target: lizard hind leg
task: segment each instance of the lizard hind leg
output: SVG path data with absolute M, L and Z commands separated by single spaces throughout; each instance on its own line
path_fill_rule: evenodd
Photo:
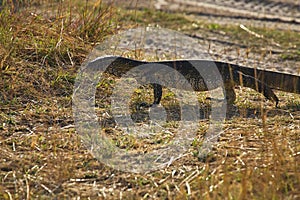
M 276 103 L 276 107 L 278 107 L 279 98 L 278 100 L 278 98 L 271 88 L 263 82 L 257 79 L 256 78 L 249 75 L 241 74 L 242 76 L 242 84 L 243 86 L 251 88 L 261 93 L 268 99 L 275 102 Z M 241 80 L 240 81 L 241 83 Z
M 234 103 L 236 99 L 236 94 L 234 90 L 234 87 L 232 86 L 225 86 L 225 93 L 227 104 L 227 105 L 232 106 Z
M 233 116 L 233 114 L 237 112 L 237 108 L 234 104 L 236 99 L 236 94 L 234 90 L 234 85 L 231 83 L 227 84 L 225 83 L 224 87 L 224 91 L 225 99 L 221 102 L 226 103 L 226 117 Z M 226 102 L 224 101 L 226 98 Z M 224 108 L 223 106 L 222 108 Z

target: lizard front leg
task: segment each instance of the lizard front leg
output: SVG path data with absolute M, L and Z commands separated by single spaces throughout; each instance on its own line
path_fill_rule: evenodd
M 154 105 L 158 105 L 160 103 L 162 96 L 162 86 L 160 84 L 152 83 L 151 84 L 153 88 L 154 96 L 154 100 L 152 104 L 151 104 L 144 102 L 138 105 L 140 106 L 137 107 L 142 108 L 140 107 L 148 108 L 153 106 Z
M 162 86 L 159 84 L 154 84 L 156 83 L 150 85 L 154 86 L 153 87 L 154 95 L 154 100 L 152 105 L 156 105 L 160 103 L 162 96 Z
M 249 75 L 244 74 L 240 72 L 238 72 L 240 77 L 238 81 L 236 81 L 236 84 L 246 87 L 252 88 L 258 92 L 262 93 L 266 98 L 270 100 L 275 101 L 276 105 L 277 108 L 279 100 L 279 99 L 270 87 L 261 81 Z

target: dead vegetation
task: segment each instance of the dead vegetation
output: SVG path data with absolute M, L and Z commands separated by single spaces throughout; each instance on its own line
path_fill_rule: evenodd
M 277 92 L 282 101 L 278 110 L 273 104 L 264 102 L 263 97 L 248 90 L 239 90 L 238 101 L 239 113 L 226 121 L 218 143 L 206 160 L 197 160 L 197 150 L 207 126 L 206 121 L 200 122 L 196 138 L 188 152 L 165 169 L 145 174 L 135 174 L 118 171 L 108 167 L 99 162 L 88 152 L 75 131 L 72 113 L 72 100 L 73 86 L 78 68 L 92 48 L 106 37 L 120 30 L 140 24 L 152 23 L 175 29 L 182 29 L 188 32 L 195 29 L 194 22 L 190 21 L 180 14 L 170 14 L 149 10 L 139 11 L 119 9 L 99 2 L 81 1 L 51 1 L 47 3 L 42 1 L 37 1 L 16 12 L 12 12 L 11 7 L 4 7 L 0 12 L 0 199 L 7 199 L 88 199 L 104 198 L 111 199 L 254 199 L 300 199 L 300 192 L 300 130 L 300 95 Z M 229 29 L 220 25 L 197 22 L 197 30 L 224 32 L 233 37 L 238 35 L 238 39 L 249 45 L 246 41 L 251 37 L 245 32 L 240 33 L 237 29 Z M 276 41 L 289 45 L 293 42 L 299 50 L 299 33 L 289 32 L 287 39 L 282 34 L 274 36 L 271 29 L 268 37 L 277 37 Z M 141 141 L 127 137 L 118 137 L 117 142 L 120 147 L 141 148 Z M 111 92 L 114 82 L 109 81 L 99 87 L 99 96 L 107 96 Z M 167 91 L 163 104 L 172 108 L 172 96 Z M 117 136 L 122 134 L 112 126 L 107 126 L 106 131 Z M 100 101 L 99 107 L 104 113 L 108 108 L 107 101 Z M 252 39 L 252 45 L 257 45 L 256 51 L 267 43 L 254 44 Z M 268 29 L 259 29 L 260 34 L 265 34 Z M 168 127 L 177 127 L 171 121 Z M 285 59 L 295 58 L 282 54 Z M 149 100 L 150 96 L 144 96 L 144 100 Z

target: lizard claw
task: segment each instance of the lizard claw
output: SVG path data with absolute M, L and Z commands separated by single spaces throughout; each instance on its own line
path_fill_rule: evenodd
M 144 108 L 148 108 L 152 107 L 153 104 L 149 104 L 145 102 L 143 102 L 139 104 L 136 106 L 137 111 L 138 110 L 140 110 Z

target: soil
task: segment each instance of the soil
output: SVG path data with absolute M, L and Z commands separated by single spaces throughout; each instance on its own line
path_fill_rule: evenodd
M 277 30 L 288 30 L 300 32 L 300 1 L 286 0 L 269 0 L 259 1 L 255 0 L 251 1 L 241 0 L 205 0 L 200 2 L 196 0 L 154 0 L 150 1 L 142 0 L 134 0 L 125 2 L 121 0 L 117 0 L 113 2 L 117 5 L 132 9 L 140 9 L 151 8 L 168 12 L 185 13 L 186 17 L 192 21 L 203 21 L 216 24 L 249 27 L 266 27 Z M 242 45 L 238 39 L 230 38 L 221 31 L 208 31 L 204 32 L 199 29 L 195 31 L 189 31 L 187 34 L 198 39 L 202 47 L 209 49 L 209 53 L 212 59 L 220 60 L 248 66 L 289 73 L 298 74 L 300 73 L 299 61 L 293 60 L 283 60 L 278 55 L 284 51 L 276 41 L 272 41 L 270 46 L 265 47 L 266 54 L 256 53 L 252 53 L 249 57 L 249 48 Z M 160 42 L 159 43 L 166 42 L 163 38 Z
M 42 53 L 41 59 L 31 61 L 30 58 L 40 55 L 37 47 L 27 48 L 25 40 L 24 59 L 11 62 L 8 51 L 1 63 L 0 78 L 6 86 L 0 92 L 0 173 L 0 199 L 300 199 L 300 175 L 299 171 L 300 153 L 300 100 L 299 95 L 276 91 L 281 101 L 280 107 L 276 109 L 272 102 L 266 101 L 260 94 L 244 88 L 236 90 L 238 99 L 237 103 L 238 115 L 225 120 L 219 140 L 207 158 L 198 157 L 204 134 L 209 125 L 207 120 L 200 121 L 195 139 L 187 152 L 177 158 L 168 166 L 160 170 L 145 174 L 126 173 L 109 167 L 96 159 L 84 144 L 76 129 L 72 109 L 73 80 L 71 76 L 80 64 L 78 60 L 83 60 L 84 48 L 70 54 L 65 60 L 71 59 L 70 64 L 59 61 L 60 52 L 55 47 L 54 62 L 46 65 L 44 60 L 49 58 Z M 201 4 L 193 5 L 199 1 L 157 0 L 136 0 L 130 1 L 114 0 L 114 2 L 133 10 L 149 8 L 158 9 L 168 12 L 180 12 L 193 23 L 188 25 L 198 26 L 197 21 L 207 21 L 212 25 L 210 29 L 199 27 L 192 29 L 178 30 L 184 34 L 197 40 L 200 46 L 214 59 L 227 61 L 253 67 L 258 67 L 299 74 L 299 61 L 291 59 L 281 60 L 280 55 L 284 50 L 277 41 L 265 37 L 269 42 L 264 49 L 251 49 L 238 38 L 234 38 L 217 28 L 217 24 L 222 24 L 245 27 L 253 31 L 249 36 L 256 39 L 254 26 L 272 27 L 276 30 L 281 29 L 299 31 L 299 4 L 294 0 L 265 0 L 269 5 L 255 1 L 238 1 L 202 0 Z M 108 119 L 103 134 L 110 136 L 123 149 L 148 151 L 167 142 L 177 130 L 177 120 L 167 124 L 167 129 L 155 137 L 134 139 L 115 126 L 110 110 L 109 95 L 113 92 L 114 80 L 110 77 L 99 85 L 96 101 L 96 109 L 99 119 Z M 63 35 L 64 21 L 59 19 L 57 26 L 51 19 L 39 22 L 42 18 L 32 12 L 28 24 L 17 26 L 24 35 L 37 41 L 36 45 L 44 41 L 27 33 L 45 33 L 61 36 L 62 43 L 74 41 L 67 37 L 68 28 Z M 173 96 L 164 89 L 164 96 L 162 103 L 175 118 L 179 110 Z M 154 39 L 161 45 L 171 46 L 167 36 Z M 137 99 L 152 99 L 145 91 L 153 91 L 144 89 L 137 94 Z M 200 109 L 207 115 L 208 110 L 204 93 Z M 51 24 L 38 29 L 34 26 L 36 22 L 39 27 L 41 23 Z M 265 10 L 267 18 L 252 13 L 260 13 Z M 4 66 L 7 60 L 14 64 Z M 278 7 L 288 10 L 279 12 Z M 262 42 L 261 38 L 257 37 L 257 42 Z M 237 31 L 247 32 L 245 28 Z M 31 31 L 34 27 L 38 32 Z M 255 10 L 250 7 L 256 5 Z

